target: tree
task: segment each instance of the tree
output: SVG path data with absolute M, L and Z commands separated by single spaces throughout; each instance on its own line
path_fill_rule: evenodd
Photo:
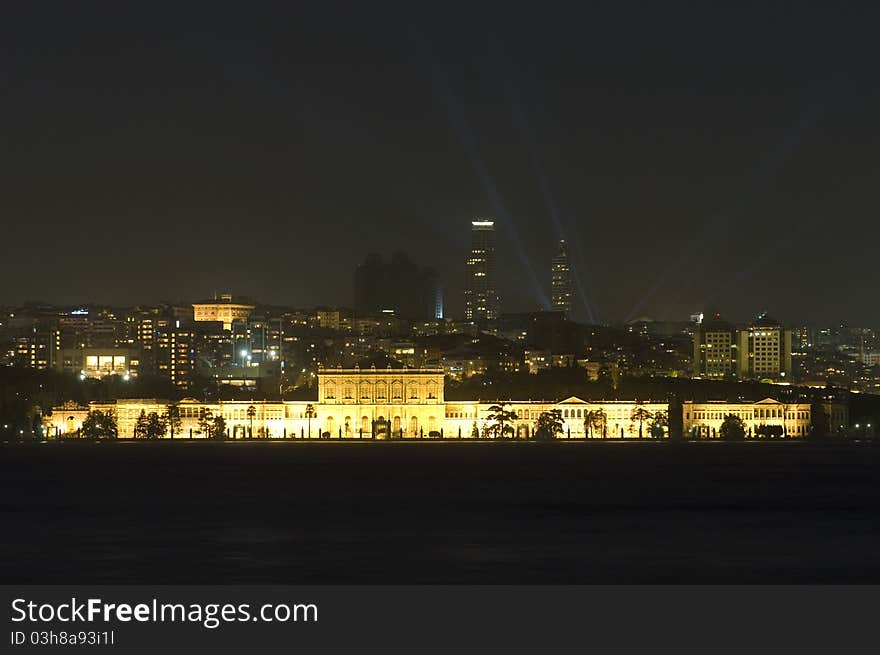
M 602 408 L 600 408 L 592 412 L 591 423 L 592 428 L 601 434 L 603 439 L 606 437 L 607 415 Z
M 211 427 L 211 435 L 214 439 L 221 440 L 225 439 L 226 431 L 226 422 L 224 418 L 220 413 L 213 420 Z
M 809 438 L 817 440 L 822 440 L 827 439 L 830 433 L 830 421 L 823 402 L 817 399 L 811 403 L 810 412 L 810 427 Z
M 474 421 L 472 426 L 471 433 L 472 438 L 477 439 L 481 438 L 480 437 L 480 433 L 478 425 L 476 421 Z
M 631 422 L 638 422 L 639 426 L 639 439 L 643 437 L 643 423 L 650 420 L 653 418 L 653 414 L 648 410 L 638 405 L 632 412 L 630 418 Z
M 82 426 L 82 433 L 84 437 L 95 439 L 116 439 L 118 436 L 118 428 L 116 414 L 112 409 L 106 412 L 99 410 L 93 410 L 88 412 Z
M 740 441 L 745 439 L 745 425 L 741 418 L 733 414 L 729 414 L 725 416 L 719 431 L 719 439 L 726 441 Z
M 156 412 L 152 412 L 147 415 L 146 433 L 147 439 L 157 439 L 164 438 L 168 428 L 168 423 L 164 415 L 160 415 Z
M 133 435 L 135 439 L 147 439 L 147 427 L 148 419 L 144 409 L 142 409 L 136 421 Z
M 253 405 L 249 405 L 246 411 L 246 414 L 249 421 L 250 427 L 248 439 L 253 437 L 253 425 L 254 419 L 256 415 L 256 409 Z M 310 426 L 310 421 L 314 413 L 314 409 L 312 405 L 307 405 L 306 412 L 309 419 L 309 436 L 311 435 Z
M 665 436 L 665 429 L 668 425 L 668 420 L 667 413 L 661 410 L 654 413 L 653 418 L 649 425 L 649 432 L 652 438 L 661 439 Z
M 584 431 L 587 438 L 592 438 L 593 429 L 596 424 L 597 413 L 603 411 L 600 409 L 598 410 L 591 410 L 585 411 L 584 416 Z
M 142 410 L 136 422 L 134 430 L 134 437 L 137 439 L 158 439 L 164 437 L 166 433 L 168 424 L 164 414 L 161 416 L 155 412 L 147 414 Z
M 508 424 L 518 418 L 517 414 L 513 411 L 504 410 L 504 406 L 510 404 L 502 402 L 489 407 L 487 418 L 488 423 L 486 429 L 487 436 L 494 438 L 513 438 L 515 431 L 514 427 Z
M 546 412 L 542 412 L 539 416 L 535 425 L 534 438 L 541 441 L 547 441 L 556 439 L 558 434 L 562 434 L 564 420 L 562 417 L 562 411 L 558 409 L 553 409 Z
M 211 438 L 214 417 L 213 416 L 213 412 L 209 409 L 204 409 L 200 411 L 199 422 L 198 424 L 200 433 L 204 434 L 206 438 Z
M 164 417 L 170 430 L 170 438 L 173 439 L 175 434 L 180 432 L 182 428 L 182 424 L 179 407 L 176 404 L 172 403 L 167 406 Z
M 307 404 L 305 410 L 305 414 L 308 421 L 308 438 L 311 438 L 311 419 L 318 418 L 313 404 Z M 253 406 L 251 406 L 248 409 L 249 418 L 250 416 L 250 411 Z M 375 422 L 374 424 L 374 434 L 375 432 Z

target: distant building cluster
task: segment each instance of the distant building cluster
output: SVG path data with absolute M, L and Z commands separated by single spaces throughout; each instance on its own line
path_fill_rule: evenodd
M 475 376 L 514 373 L 539 374 L 557 369 L 581 369 L 586 380 L 603 381 L 615 389 L 622 378 L 693 378 L 724 381 L 753 381 L 821 387 L 828 385 L 869 393 L 880 393 L 880 335 L 872 328 L 788 326 L 762 313 L 752 322 L 737 324 L 723 320 L 719 314 L 695 313 L 689 320 L 660 322 L 644 317 L 622 325 L 589 325 L 574 321 L 574 276 L 567 242 L 561 239 L 547 269 L 551 303 L 550 311 L 503 313 L 498 287 L 495 220 L 477 220 L 470 222 L 470 247 L 465 256 L 464 317 L 450 317 L 445 310 L 443 289 L 438 272 L 400 252 L 370 254 L 353 270 L 353 307 L 284 307 L 223 294 L 192 303 L 126 307 L 26 305 L 0 308 L 0 364 L 71 374 L 83 379 L 158 380 L 183 393 L 201 394 L 223 387 L 276 395 L 315 386 L 319 368 L 350 368 L 364 358 L 387 355 L 411 368 L 441 370 L 450 381 L 463 381 Z
M 716 379 L 757 379 L 779 382 L 792 381 L 792 331 L 777 321 L 762 315 L 747 326 L 735 326 L 722 320 L 718 314 L 710 319 L 697 323 L 694 332 L 694 376 Z

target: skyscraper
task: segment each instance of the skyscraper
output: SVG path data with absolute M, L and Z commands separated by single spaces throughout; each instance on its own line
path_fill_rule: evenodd
M 552 306 L 553 310 L 564 312 L 566 316 L 569 316 L 572 308 L 572 296 L 571 273 L 566 244 L 564 240 L 560 240 L 559 243 L 557 253 L 552 260 L 551 273 L 551 286 Z
M 399 317 L 415 321 L 425 321 L 443 318 L 443 297 L 439 277 L 435 269 L 428 267 L 422 268 L 412 261 L 403 253 L 395 251 L 388 262 L 379 254 L 371 253 L 355 271 L 355 313 L 359 316 L 378 315 L 385 311 L 391 310 Z
M 467 277 L 465 293 L 465 312 L 466 320 L 478 321 L 498 319 L 500 304 L 497 291 L 495 276 L 495 242 L 494 221 L 472 221 L 472 242 L 471 249 L 467 262 Z

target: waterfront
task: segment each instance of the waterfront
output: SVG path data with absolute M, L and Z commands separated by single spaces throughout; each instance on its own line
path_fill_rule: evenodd
M 183 443 L 55 444 L 0 447 L 3 471 L 0 487 L 4 538 L 0 544 L 0 575 L 8 583 L 788 583 L 880 582 L 880 490 L 874 482 L 880 473 L 880 447 L 797 443 L 697 444 L 641 443 L 308 443 Z

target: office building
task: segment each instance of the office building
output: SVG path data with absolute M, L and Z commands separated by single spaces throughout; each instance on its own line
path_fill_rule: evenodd
M 495 241 L 494 221 L 473 221 L 471 233 L 472 244 L 466 265 L 465 316 L 466 320 L 478 322 L 495 320 L 499 317 L 500 305 L 496 284 Z
M 572 307 L 572 294 L 571 271 L 566 242 L 560 239 L 557 252 L 552 261 L 551 270 L 551 297 L 553 310 L 563 312 L 566 316 L 570 316 Z
M 402 252 L 395 252 L 387 262 L 378 252 L 368 255 L 365 261 L 355 269 L 355 315 L 361 317 L 388 314 L 409 321 L 426 321 L 442 319 L 444 315 L 442 289 L 437 271 L 429 267 L 421 267 Z

